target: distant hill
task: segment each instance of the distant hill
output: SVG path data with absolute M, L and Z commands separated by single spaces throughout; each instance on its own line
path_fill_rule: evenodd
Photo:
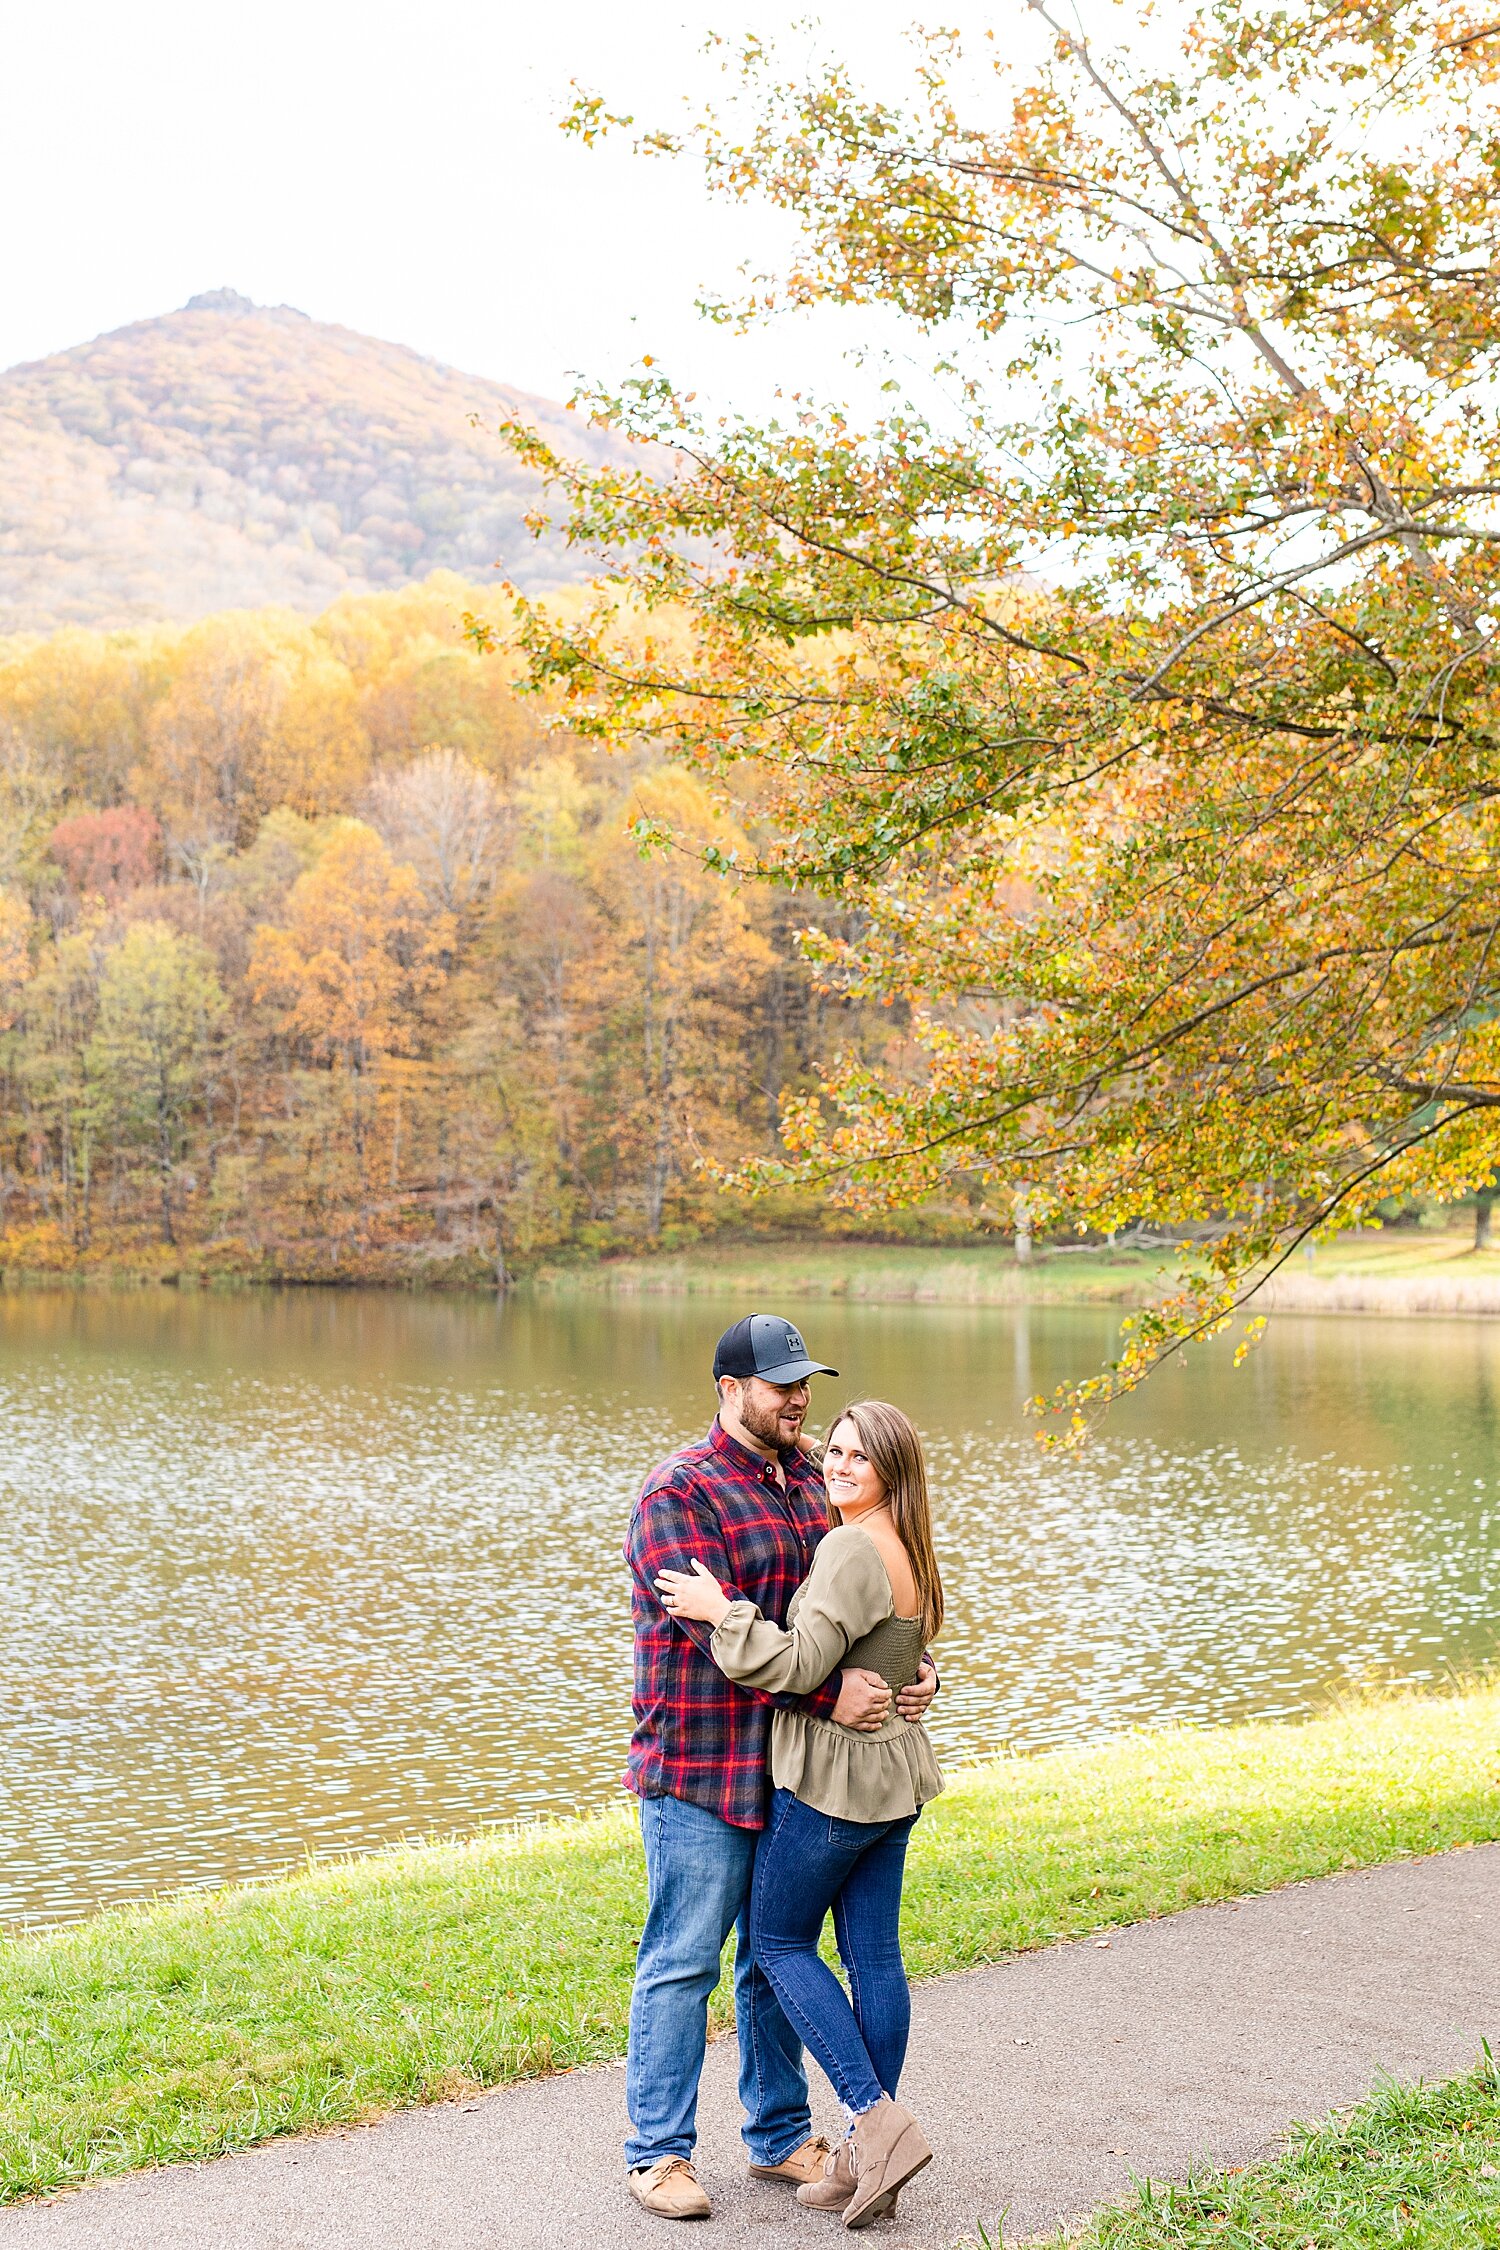
M 598 459 L 609 443 L 560 406 L 445 367 L 410 350 L 219 289 L 191 299 L 181 311 L 134 324 L 54 356 L 0 373 L 0 633 L 49 630 L 67 624 L 114 627 L 274 602 L 313 612 L 343 592 L 396 587 L 443 567 L 485 581 L 494 567 L 533 591 L 579 576 L 580 566 L 556 540 L 534 542 L 521 521 L 538 488 L 493 435 L 498 420 L 517 412 L 539 423 L 567 450 Z

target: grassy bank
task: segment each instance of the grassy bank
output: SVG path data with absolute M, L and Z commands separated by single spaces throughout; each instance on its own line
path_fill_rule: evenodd
M 1003 1242 L 963 1245 L 863 1244 L 816 1238 L 784 1241 L 724 1241 L 651 1256 L 619 1256 L 596 1262 L 543 1266 L 525 1285 L 539 1293 L 569 1296 L 736 1295 L 763 1301 L 839 1298 L 880 1303 L 1016 1304 L 1027 1303 L 1140 1303 L 1157 1291 L 1165 1253 L 1070 1254 L 1039 1258 L 1023 1268 Z
M 651 1257 L 614 1257 L 597 1262 L 543 1266 L 525 1285 L 539 1292 L 568 1296 L 733 1295 L 767 1302 L 839 1298 L 865 1302 L 995 1305 L 1139 1305 L 1163 1294 L 1173 1263 L 1170 1249 L 1118 1251 L 1044 1247 L 1023 1267 L 1004 1242 L 947 1246 L 854 1244 L 832 1240 L 765 1242 L 726 1240 Z M 1392 1229 L 1352 1235 L 1293 1258 L 1269 1284 L 1261 1309 L 1315 1312 L 1363 1312 L 1395 1315 L 1500 1314 L 1500 1247 L 1476 1253 L 1472 1246 L 1472 1221 L 1446 1228 Z
M 627 1811 L 596 1818 L 328 1864 L 273 1884 L 194 1895 L 0 1946 L 0 2198 L 152 2162 L 204 2155 L 282 2133 L 621 2054 L 641 1892 L 639 1856 Z M 994 1765 L 960 1774 L 916 1832 L 905 1924 L 911 1969 L 927 1977 L 1093 1930 L 1334 1871 L 1500 1836 L 1499 1685 L 1448 1697 L 1382 1702 L 1299 1725 L 1166 1733 Z
M 1471 2074 L 1438 2086 L 1383 2089 L 1352 2112 L 1295 2134 L 1281 2159 L 1237 2173 L 1208 2175 L 1187 2186 L 1143 2188 L 1126 2206 L 1100 2214 L 1078 2237 L 1056 2239 L 1056 2250 L 1289 2250 L 1468 2250 L 1500 2241 L 1500 2075 L 1487 2056 Z
M 871 1243 L 807 1233 L 781 1236 L 712 1235 L 689 1247 L 641 1254 L 599 1254 L 544 1260 L 514 1277 L 525 1292 L 558 1297 L 732 1296 L 770 1302 L 834 1299 L 897 1304 L 1139 1306 L 1164 1294 L 1175 1268 L 1170 1247 L 1121 1250 L 1044 1243 L 1024 1267 L 1004 1240 Z M 1353 1235 L 1293 1257 L 1268 1286 L 1260 1309 L 1335 1313 L 1500 1315 L 1500 1245 L 1476 1253 L 1469 1218 L 1447 1227 L 1396 1228 Z M 420 1293 L 494 1294 L 494 1268 L 483 1258 L 406 1254 L 309 1264 L 229 1256 L 223 1244 L 174 1249 L 151 1244 L 120 1255 L 38 1261 L 11 1237 L 0 1241 L 0 1289 L 48 1289 L 377 1287 Z

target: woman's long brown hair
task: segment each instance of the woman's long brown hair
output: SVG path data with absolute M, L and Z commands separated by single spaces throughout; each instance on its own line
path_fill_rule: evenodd
M 913 1423 L 898 1407 L 880 1400 L 862 1400 L 845 1405 L 829 1426 L 831 1433 L 846 1418 L 856 1426 L 862 1448 L 884 1487 L 894 1526 L 910 1560 L 925 1640 L 930 1641 L 940 1632 L 944 1614 L 943 1589 L 933 1544 L 925 1459 L 920 1437 Z M 829 1510 L 838 1519 L 832 1501 Z

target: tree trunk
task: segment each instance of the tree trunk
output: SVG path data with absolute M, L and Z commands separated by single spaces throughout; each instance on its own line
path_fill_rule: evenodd
M 156 1151 L 163 1241 L 174 1248 L 178 1245 L 173 1220 L 171 1188 L 176 1153 L 169 1093 L 164 1078 L 159 1073 L 155 1101 L 156 1123 Z
M 648 1116 L 654 1108 L 655 1130 L 644 1183 L 644 1211 L 649 1239 L 656 1240 L 661 1233 L 666 1191 L 671 1172 L 672 1132 L 670 1101 L 673 1067 L 673 1017 L 669 999 L 658 1014 L 657 969 L 657 932 L 654 917 L 648 913 L 645 923 L 644 970 L 642 984 L 642 1069 Z
M 1016 1194 L 1014 1207 L 1015 1221 L 1015 1253 L 1018 1263 L 1025 1265 L 1031 1262 L 1033 1237 L 1029 1199 L 1025 1190 Z
M 80 1154 L 78 1169 L 78 1239 L 81 1248 L 86 1254 L 91 1246 L 91 1200 L 92 1180 L 91 1143 L 86 1139 Z
M 1497 1190 L 1493 1182 L 1477 1192 L 1475 1204 L 1475 1226 L 1473 1247 L 1477 1251 L 1489 1248 L 1492 1210 Z
M 655 1144 L 647 1180 L 647 1216 L 650 1239 L 656 1240 L 661 1233 L 666 1195 L 672 1172 L 673 1142 L 673 1123 L 671 1107 L 672 1049 L 672 1026 L 669 1020 L 660 1036 L 661 1065 L 658 1084 Z

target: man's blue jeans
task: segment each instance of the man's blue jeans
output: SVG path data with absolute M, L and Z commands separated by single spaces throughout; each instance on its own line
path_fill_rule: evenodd
M 705 2054 L 708 1998 L 720 1980 L 720 1954 L 732 1928 L 737 1932 L 735 1997 L 739 2052 L 739 2094 L 747 2117 L 742 2132 L 752 2163 L 777 2164 L 810 2137 L 811 2119 L 801 2046 L 749 1951 L 748 1908 L 757 1832 L 732 1826 L 704 1808 L 670 1796 L 643 1798 L 640 1811 L 648 1885 L 648 1913 L 639 1949 L 630 2016 L 626 2095 L 632 2131 L 626 2143 L 626 2164 L 633 2170 L 670 2155 L 692 2157 L 696 2138 L 696 2103 Z

